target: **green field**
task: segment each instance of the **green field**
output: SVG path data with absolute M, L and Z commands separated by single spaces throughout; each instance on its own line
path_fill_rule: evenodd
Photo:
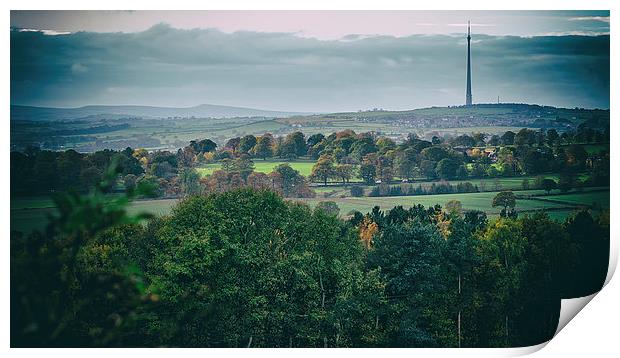
M 427 207 L 437 204 L 444 206 L 449 200 L 457 200 L 461 202 L 465 210 L 481 210 L 492 216 L 499 215 L 500 208 L 491 208 L 491 201 L 498 192 L 485 192 L 481 193 L 450 194 L 432 195 L 407 196 L 387 197 L 348 197 L 344 198 L 338 197 L 305 199 L 296 199 L 313 206 L 322 201 L 335 201 L 339 207 L 341 214 L 346 214 L 352 210 L 357 210 L 363 212 L 368 212 L 375 206 L 379 206 L 385 210 L 400 205 L 407 208 L 419 204 Z M 552 217 L 562 219 L 581 206 L 596 204 L 604 208 L 609 208 L 609 191 L 586 191 L 579 193 L 546 196 L 542 190 L 516 191 L 517 196 L 531 197 L 527 199 L 517 199 L 517 211 L 527 211 L 544 210 L 553 213 Z
M 337 197 L 305 199 L 290 199 L 303 202 L 313 207 L 320 201 L 335 201 L 340 208 L 340 212 L 343 216 L 352 210 L 367 212 L 377 205 L 386 210 L 398 205 L 408 207 L 419 204 L 429 207 L 438 204 L 444 206 L 449 200 L 460 200 L 465 210 L 479 210 L 484 211 L 491 216 L 497 216 L 500 209 L 491 207 L 491 201 L 497 192 L 431 195 L 388 197 L 349 197 L 343 198 Z M 517 210 L 521 212 L 530 212 L 536 210 L 546 210 L 552 218 L 562 220 L 580 207 L 594 205 L 608 209 L 610 201 L 608 188 L 593 188 L 580 192 L 545 196 L 543 190 L 517 191 Z M 50 198 L 39 197 L 11 200 L 11 230 L 27 232 L 37 229 L 43 229 L 47 222 L 47 217 L 56 211 Z M 143 212 L 159 215 L 166 215 L 178 201 L 177 199 L 158 199 L 154 200 L 139 200 L 131 203 L 128 211 L 133 214 Z
M 11 229 L 24 232 L 28 232 L 39 229 L 44 229 L 48 221 L 48 217 L 55 212 L 55 208 L 51 199 L 42 197 L 37 198 L 30 198 L 11 200 L 11 215 L 10 219 Z M 170 212 L 171 208 L 179 201 L 176 199 L 159 199 L 157 200 L 138 200 L 131 203 L 128 209 L 129 214 L 148 213 L 155 215 L 164 215 Z
M 341 213 L 345 214 L 352 210 L 357 210 L 363 212 L 371 211 L 374 206 L 379 206 L 384 210 L 400 205 L 406 208 L 419 204 L 426 207 L 438 204 L 444 206 L 449 200 L 460 200 L 465 210 L 479 210 L 495 214 L 499 213 L 499 209 L 495 208 L 491 208 L 491 202 L 493 198 L 497 193 L 493 192 L 486 192 L 484 193 L 448 194 L 436 195 L 403 196 L 391 197 L 365 197 L 329 198 L 327 200 L 336 202 L 340 208 Z M 523 210 L 558 208 L 563 207 L 557 204 L 531 200 L 518 200 L 517 208 Z M 326 199 L 302 199 L 301 201 L 308 203 L 311 207 L 322 201 Z
M 597 154 L 603 152 L 607 152 L 611 149 L 610 148 L 609 144 L 585 144 L 587 145 L 583 145 L 583 147 L 589 155 L 590 154 Z
M 254 161 L 254 171 L 268 174 L 272 172 L 275 167 L 281 164 L 288 164 L 294 169 L 300 172 L 300 174 L 307 177 L 311 174 L 312 168 L 315 163 L 314 161 L 291 161 L 293 162 L 282 160 L 268 160 L 264 161 L 259 159 Z M 197 171 L 203 176 L 210 175 L 216 170 L 221 169 L 221 164 L 217 163 L 209 164 L 197 168 Z
M 597 191 L 595 192 L 586 193 L 588 198 L 592 204 L 596 204 L 604 208 L 610 208 L 610 193 L 607 191 Z M 569 194 L 563 194 L 550 196 L 549 199 L 569 204 L 570 205 L 579 205 L 583 204 L 584 193 L 571 193 Z
M 412 185 L 417 188 L 418 184 L 424 188 L 430 187 L 434 184 L 439 184 L 443 183 L 453 185 L 468 182 L 478 186 L 479 191 L 522 190 L 522 184 L 524 179 L 529 179 L 529 186 L 533 186 L 536 179 L 536 176 L 525 176 L 523 177 L 507 177 L 475 179 L 456 180 L 446 181 L 434 181 L 422 180 L 409 183 L 405 183 L 405 185 Z M 343 195 L 350 196 L 350 187 L 343 187 L 341 183 L 329 182 L 328 186 L 314 186 L 313 188 L 318 196 L 335 197 Z M 553 179 L 557 182 L 560 176 L 556 174 L 541 175 L 545 178 L 549 178 Z M 367 194 L 373 186 L 362 186 Z M 583 180 L 587 179 L 587 175 L 583 174 L 579 176 L 579 180 Z M 357 178 L 354 180 L 350 182 L 359 182 L 362 180 Z M 395 183 L 391 186 L 396 186 L 402 184 Z

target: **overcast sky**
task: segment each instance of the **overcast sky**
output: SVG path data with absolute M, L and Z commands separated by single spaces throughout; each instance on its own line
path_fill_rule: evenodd
M 133 104 L 167 106 L 190 106 L 205 103 L 240 106 L 277 110 L 330 112 L 373 108 L 400 109 L 463 104 L 465 95 L 466 25 L 468 19 L 472 20 L 472 82 L 474 102 L 513 102 L 534 103 L 568 107 L 609 108 L 609 12 L 565 11 L 554 12 L 494 11 L 461 12 L 457 11 L 258 11 L 254 12 L 214 11 L 140 11 L 136 12 L 70 11 L 11 11 L 11 104 L 69 107 L 93 104 Z

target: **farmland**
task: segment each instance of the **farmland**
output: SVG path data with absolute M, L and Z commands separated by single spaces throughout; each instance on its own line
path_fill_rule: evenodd
M 465 210 L 481 210 L 493 217 L 498 215 L 500 209 L 491 207 L 492 199 L 498 192 L 483 192 L 479 193 L 428 195 L 389 197 L 339 197 L 302 199 L 289 199 L 309 204 L 312 208 L 322 201 L 334 201 L 339 206 L 341 215 L 345 215 L 352 210 L 368 212 L 375 206 L 379 206 L 383 210 L 390 209 L 395 206 L 401 205 L 406 208 L 419 204 L 427 207 L 439 204 L 443 206 L 450 200 L 460 200 Z M 542 190 L 515 191 L 518 199 L 516 209 L 521 212 L 529 212 L 537 210 L 546 210 L 553 219 L 562 220 L 568 216 L 575 210 L 581 207 L 594 205 L 598 208 L 609 209 L 609 188 L 590 188 L 581 192 L 546 196 Z M 48 198 L 41 197 L 11 200 L 11 230 L 28 232 L 34 229 L 43 229 L 47 221 L 47 217 L 55 211 L 52 201 Z M 168 214 L 179 199 L 157 199 L 155 200 L 139 200 L 132 202 L 128 211 L 133 214 L 143 212 L 159 215 Z
M 317 133 L 328 134 L 348 129 L 358 132 L 372 131 L 397 139 L 403 139 L 411 132 L 429 140 L 434 135 L 457 135 L 483 132 L 491 135 L 511 131 L 516 132 L 522 128 L 556 128 L 560 131 L 565 130 L 567 125 L 574 125 L 596 117 L 608 124 L 609 111 L 580 110 L 524 105 L 501 104 L 493 105 L 488 104 L 471 107 L 438 107 L 401 111 L 388 111 L 382 110 L 310 115 L 299 115 L 281 118 L 267 117 L 206 118 L 196 117 L 188 111 L 186 116 L 170 118 L 169 110 L 160 115 L 141 116 L 117 113 L 92 115 L 61 120 L 55 117 L 27 120 L 16 112 L 11 122 L 11 148 L 24 148 L 32 143 L 46 149 L 75 149 L 82 152 L 90 152 L 103 149 L 123 149 L 128 146 L 136 148 L 177 150 L 191 140 L 209 138 L 222 145 L 230 138 L 249 134 L 260 135 L 269 132 L 279 137 L 295 131 L 302 131 L 308 136 Z
M 281 164 L 288 164 L 294 169 L 300 172 L 300 174 L 307 177 L 311 174 L 312 168 L 315 163 L 314 161 L 295 161 L 273 160 L 254 160 L 254 171 L 268 174 L 272 172 L 274 168 Z M 207 164 L 197 168 L 197 171 L 203 176 L 210 175 L 216 170 L 221 168 L 221 163 L 213 163 L 211 164 Z
M 357 210 L 363 212 L 369 212 L 375 205 L 384 210 L 400 205 L 405 208 L 420 204 L 426 207 L 438 204 L 444 206 L 449 200 L 457 200 L 461 202 L 464 210 L 481 210 L 492 216 L 499 215 L 499 208 L 491 208 L 491 201 L 498 192 L 484 192 L 482 193 L 448 194 L 436 195 L 403 196 L 393 197 L 357 197 L 297 199 L 313 206 L 322 201 L 333 201 L 339 206 L 341 214 L 346 214 L 352 210 Z M 515 192 L 518 198 L 516 208 L 519 212 L 526 211 L 543 210 L 563 213 L 555 218 L 566 216 L 580 206 L 598 205 L 604 208 L 609 208 L 609 191 L 589 191 L 564 195 L 552 195 L 546 196 L 542 190 L 531 190 Z
M 524 180 L 528 180 L 531 186 L 537 176 L 524 176 L 520 177 L 509 177 L 487 178 L 440 181 L 444 184 L 456 185 L 460 183 L 470 182 L 479 187 L 480 191 L 518 190 L 522 189 Z M 306 177 L 310 176 L 313 167 L 316 162 L 310 159 L 300 159 L 292 161 L 282 160 L 266 160 L 254 159 L 254 171 L 267 174 L 272 172 L 274 168 L 281 164 L 288 164 L 302 175 Z M 317 185 L 313 188 L 318 194 L 334 192 L 336 194 L 342 194 L 348 192 L 348 188 L 342 187 L 340 181 L 335 179 L 328 180 L 328 186 Z M 216 170 L 221 169 L 221 163 L 212 163 L 208 164 L 204 164 L 196 168 L 202 177 L 212 174 Z M 438 180 L 431 181 L 421 178 L 412 182 L 413 185 L 420 185 L 424 188 L 430 187 L 431 185 L 440 183 Z M 555 174 L 547 174 L 542 176 L 558 181 L 559 175 Z M 361 183 L 361 179 L 357 177 L 353 177 L 349 182 L 356 183 Z M 581 174 L 578 179 L 583 180 L 587 178 L 587 174 Z M 399 178 L 395 177 L 395 185 L 398 185 Z M 370 186 L 364 185 L 363 188 L 370 188 Z M 357 169 L 359 166 L 353 166 Z

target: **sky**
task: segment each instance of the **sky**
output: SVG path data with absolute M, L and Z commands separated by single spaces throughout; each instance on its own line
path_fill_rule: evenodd
M 609 108 L 609 11 L 113 11 L 11 11 L 11 103 L 36 106 L 75 107 L 94 104 L 125 105 L 129 104 L 184 107 L 206 103 L 288 111 L 321 112 L 351 111 L 378 108 L 395 110 L 464 104 L 465 94 L 467 20 L 472 20 L 472 90 L 474 103 L 505 102 L 532 103 L 565 107 Z

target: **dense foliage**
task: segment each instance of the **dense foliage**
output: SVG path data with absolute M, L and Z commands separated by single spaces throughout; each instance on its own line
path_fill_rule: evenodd
M 150 346 L 221 347 L 506 347 L 536 344 L 551 338 L 557 325 L 560 298 L 587 295 L 601 289 L 606 274 L 609 251 L 609 216 L 592 217 L 587 211 L 580 212 L 562 224 L 549 219 L 545 213 L 488 221 L 484 212 L 462 212 L 458 203 L 451 203 L 447 212 L 440 207 L 397 207 L 384 212 L 377 207 L 367 214 L 356 213 L 347 221 L 338 218 L 333 206 L 327 204 L 314 210 L 305 205 L 287 201 L 273 191 L 248 188 L 185 198 L 168 217 L 154 218 L 142 225 L 124 212 L 124 197 L 111 203 L 101 187 L 87 196 L 63 196 L 58 199 L 59 213 L 44 232 L 36 232 L 26 237 L 14 232 L 11 239 L 11 346 Z
M 101 179 L 106 166 L 113 160 L 120 164 L 122 177 L 117 186 L 118 191 L 133 187 L 141 181 L 157 187 L 153 195 L 161 197 L 178 197 L 195 194 L 220 192 L 243 187 L 274 190 L 286 197 L 314 197 L 310 183 L 349 185 L 352 180 L 359 179 L 366 185 L 378 185 L 367 192 L 372 196 L 394 196 L 479 191 L 472 184 L 464 183 L 454 187 L 440 183 L 430 188 L 416 187 L 412 185 L 389 186 L 390 184 L 423 180 L 456 180 L 539 175 L 541 180 L 534 183 L 524 182 L 523 189 L 540 188 L 549 192 L 557 188 L 563 192 L 586 186 L 609 186 L 609 151 L 604 146 L 599 150 L 588 153 L 584 148 L 583 143 L 607 143 L 608 133 L 581 126 L 576 131 L 559 134 L 553 129 L 536 131 L 525 129 L 489 138 L 483 133 L 462 134 L 456 137 L 447 135 L 426 140 L 411 134 L 398 145 L 392 138 L 346 130 L 329 135 L 315 134 L 306 138 L 302 132 L 295 132 L 283 137 L 275 137 L 268 133 L 258 137 L 251 135 L 229 139 L 221 149 L 209 139 L 191 141 L 187 146 L 175 152 L 126 148 L 121 151 L 106 150 L 85 154 L 70 150 L 63 152 L 44 151 L 30 146 L 25 152 L 11 152 L 11 193 L 16 196 L 48 194 L 68 190 L 86 191 Z M 283 160 L 295 160 L 300 157 L 315 160 L 311 173 L 306 177 L 287 164 L 281 165 L 270 173 L 261 173 L 254 170 L 254 161 L 276 157 Z M 219 169 L 203 178 L 195 169 L 205 165 L 218 165 Z M 559 175 L 558 181 L 543 176 L 552 173 Z

